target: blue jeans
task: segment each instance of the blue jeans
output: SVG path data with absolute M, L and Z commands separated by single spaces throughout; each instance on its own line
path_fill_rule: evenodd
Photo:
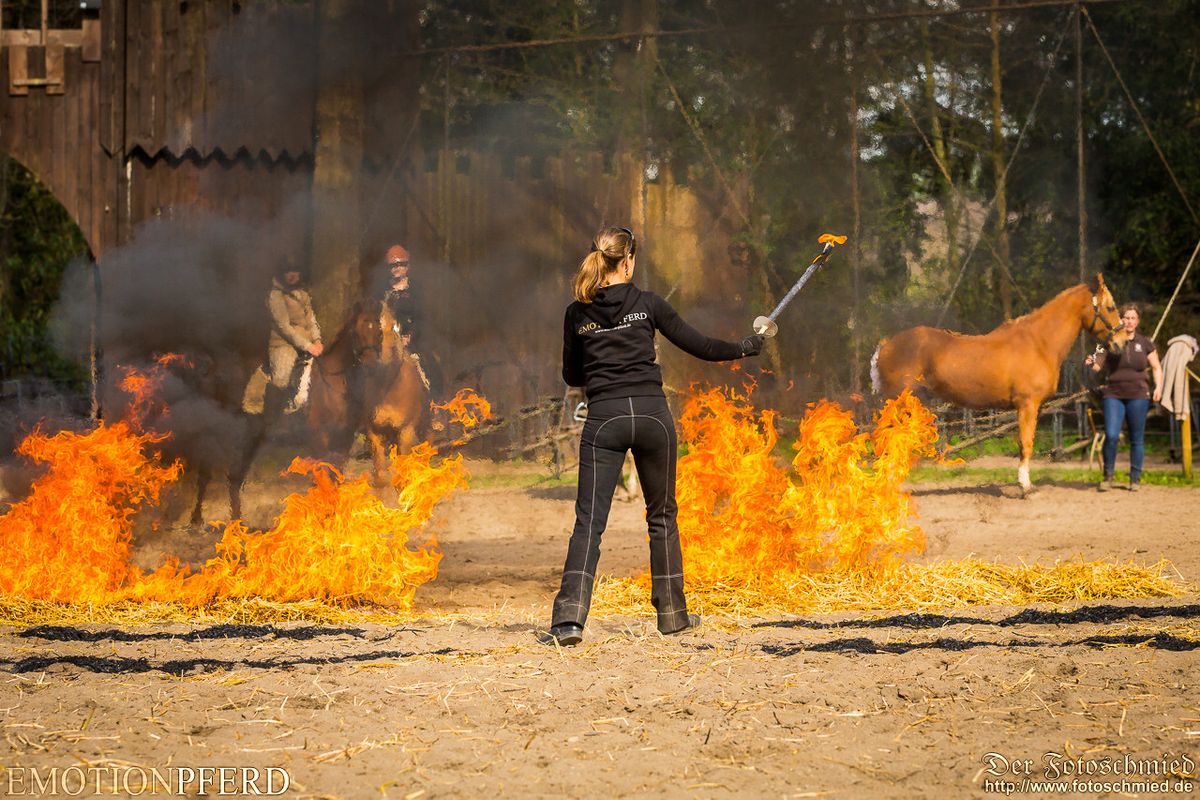
M 1148 398 L 1132 399 L 1124 399 L 1103 397 L 1103 405 L 1105 440 L 1103 447 L 1104 475 L 1106 479 L 1111 478 L 1114 473 L 1118 440 L 1123 420 L 1128 422 L 1131 452 L 1130 457 L 1130 479 L 1133 484 L 1139 482 L 1144 458 L 1144 436 L 1146 419 L 1150 402 Z

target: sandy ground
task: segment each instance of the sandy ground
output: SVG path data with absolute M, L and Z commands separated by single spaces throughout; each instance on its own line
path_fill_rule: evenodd
M 30 770 L 86 764 L 120 768 L 281 767 L 291 779 L 286 795 L 361 798 L 517 796 L 822 797 L 953 797 L 998 792 L 988 780 L 1016 780 L 1015 793 L 1028 793 L 1061 753 L 1069 791 L 1072 767 L 1098 771 L 1106 759 L 1189 757 L 1176 765 L 1171 792 L 1187 796 L 1177 779 L 1196 774 L 1200 755 L 1199 661 L 1193 640 L 1200 636 L 1200 599 L 1192 596 L 1076 606 L 1033 618 L 1012 607 L 956 609 L 943 615 L 847 614 L 731 621 L 712 619 L 694 633 L 664 639 L 654 631 L 652 616 L 593 618 L 584 646 L 562 651 L 536 644 L 533 631 L 546 623 L 572 519 L 572 487 L 478 488 L 453 496 L 431 524 L 445 551 L 440 578 L 417 593 L 419 616 L 411 625 L 224 627 L 174 624 L 143 628 L 0 629 L 1 794 L 34 794 Z M 1021 501 L 1009 487 L 920 484 L 914 492 L 929 544 L 925 561 L 975 556 L 1012 562 L 1067 558 L 1172 560 L 1186 580 L 1200 579 L 1200 491 L 1156 487 L 1099 494 L 1087 486 L 1056 483 Z M 627 576 L 645 569 L 643 513 L 636 503 L 617 503 L 605 539 L 601 570 Z M 167 549 L 202 559 L 211 540 L 181 531 L 170 541 L 145 542 L 139 556 L 149 566 Z M 252 490 L 249 516 L 269 519 L 278 484 Z M 1148 642 L 1130 647 L 1105 638 L 1142 633 Z M 477 462 L 477 476 L 498 469 Z M 209 513 L 226 513 L 219 499 Z

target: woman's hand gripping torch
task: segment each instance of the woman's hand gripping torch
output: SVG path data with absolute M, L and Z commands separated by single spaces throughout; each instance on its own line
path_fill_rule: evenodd
M 785 307 L 790 303 L 816 271 L 826 262 L 833 251 L 835 245 L 841 245 L 847 241 L 847 237 L 827 233 L 820 236 L 818 242 L 824 245 L 820 253 L 816 256 L 803 274 L 780 301 L 769 315 L 756 317 L 752 325 L 755 333 L 768 338 L 774 337 L 778 331 L 776 320 Z

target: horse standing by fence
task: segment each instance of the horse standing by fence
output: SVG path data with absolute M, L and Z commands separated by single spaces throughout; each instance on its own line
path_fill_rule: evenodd
M 1056 389 L 1061 365 L 1081 331 L 1086 330 L 1109 347 L 1120 350 L 1127 340 L 1114 299 L 1098 273 L 1094 281 L 1068 288 L 1033 312 L 1005 323 L 985 335 L 972 336 L 925 326 L 912 327 L 880 342 L 870 362 L 874 393 L 890 398 L 905 388 L 973 409 L 1017 409 L 1021 450 L 1018 480 L 1024 494 L 1032 490 L 1029 469 L 1040 406 Z

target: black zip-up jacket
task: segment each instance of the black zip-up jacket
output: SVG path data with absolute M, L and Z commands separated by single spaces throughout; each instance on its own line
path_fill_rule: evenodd
M 688 325 L 667 301 L 652 292 L 644 292 L 628 282 L 600 288 L 591 304 L 574 302 L 566 308 L 564 324 L 563 379 L 570 386 L 583 386 L 589 401 L 618 397 L 663 396 L 661 369 L 655 361 L 654 339 L 656 330 L 661 331 L 668 340 L 689 354 L 707 361 L 726 361 L 743 357 L 742 344 L 707 337 Z

